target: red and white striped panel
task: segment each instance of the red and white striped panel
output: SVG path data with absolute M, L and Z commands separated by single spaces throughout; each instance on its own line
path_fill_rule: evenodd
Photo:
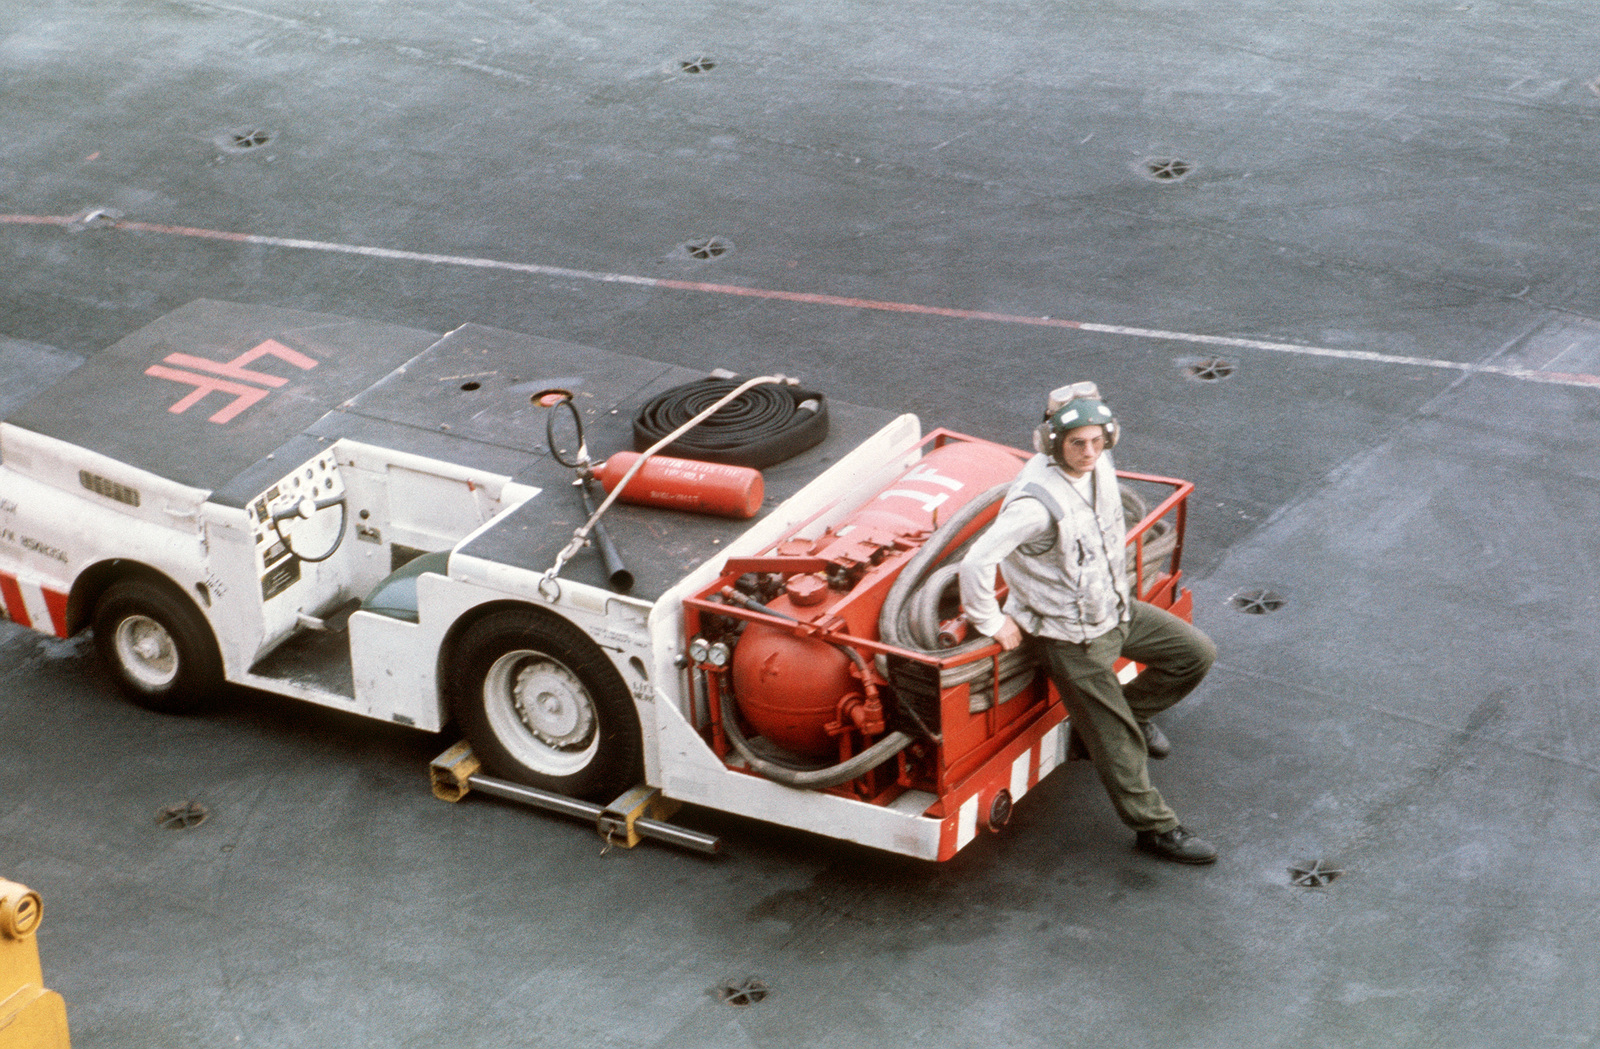
M 969 789 L 975 782 L 976 788 L 958 807 L 955 815 L 945 819 L 941 832 L 939 860 L 949 859 L 972 841 L 987 819 L 988 807 L 1000 789 L 1006 789 L 1013 805 L 1066 759 L 1070 730 L 1063 711 L 1058 706 L 1032 730 L 988 762 L 962 789 Z M 1124 660 L 1116 675 L 1122 684 L 1129 684 L 1144 667 Z
M 943 821 L 938 859 L 949 859 L 973 840 L 979 829 L 987 820 L 988 807 L 999 789 L 1007 790 L 1013 804 L 1065 760 L 1068 736 L 1064 710 L 1058 706 L 1047 713 L 1038 725 L 989 761 L 962 789 L 976 788 L 961 803 L 954 814 Z
M 63 638 L 67 636 L 67 595 L 45 587 L 31 580 L 0 572 L 0 600 L 5 616 L 19 625 Z

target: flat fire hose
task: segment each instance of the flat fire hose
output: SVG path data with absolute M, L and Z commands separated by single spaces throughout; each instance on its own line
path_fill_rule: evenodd
M 759 469 L 781 462 L 824 441 L 830 428 L 825 395 L 790 383 L 755 386 L 742 392 L 690 430 L 681 434 L 663 449 L 664 455 Z M 708 378 L 669 389 L 649 400 L 637 413 L 633 422 L 635 449 L 641 451 L 673 432 L 706 408 L 740 386 L 738 379 Z

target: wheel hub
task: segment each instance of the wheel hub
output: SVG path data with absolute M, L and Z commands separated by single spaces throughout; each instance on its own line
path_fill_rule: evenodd
M 116 647 L 122 666 L 138 683 L 148 688 L 160 688 L 176 679 L 178 668 L 178 655 L 172 636 L 161 623 L 150 617 L 135 614 L 125 617 L 116 627 Z
M 483 711 L 497 743 L 506 750 L 509 758 L 535 775 L 553 777 L 570 777 L 588 768 L 601 748 L 601 714 L 593 696 L 578 673 L 554 656 L 529 646 L 504 649 L 489 667 L 482 684 Z
M 560 749 L 574 749 L 586 746 L 592 736 L 595 722 L 591 700 L 582 685 L 566 668 L 545 660 L 532 660 L 518 671 L 513 688 L 512 703 L 520 720 L 530 733 L 547 745 Z

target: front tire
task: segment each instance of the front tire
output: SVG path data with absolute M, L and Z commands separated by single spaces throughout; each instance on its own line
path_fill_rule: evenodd
M 515 609 L 494 613 L 469 627 L 459 647 L 451 691 L 451 709 L 475 754 L 491 773 L 545 790 L 607 803 L 642 779 L 642 744 L 638 718 L 625 681 L 597 645 L 569 621 L 529 609 Z
M 223 674 L 221 658 L 208 624 L 193 604 L 170 587 L 142 579 L 126 579 L 109 586 L 96 605 L 93 625 L 96 648 L 124 693 L 138 705 L 162 713 L 191 713 L 205 704 L 221 686 Z

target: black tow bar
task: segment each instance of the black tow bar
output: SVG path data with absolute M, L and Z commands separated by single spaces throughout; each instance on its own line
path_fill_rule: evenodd
M 713 854 L 721 852 L 721 838 L 664 822 L 677 810 L 680 803 L 662 796 L 658 788 L 636 786 L 606 806 L 483 775 L 478 770 L 482 766 L 465 741 L 453 745 L 430 763 L 430 782 L 434 795 L 444 801 L 458 802 L 473 790 L 594 823 L 599 834 L 610 844 L 633 848 L 645 837 L 692 850 Z

